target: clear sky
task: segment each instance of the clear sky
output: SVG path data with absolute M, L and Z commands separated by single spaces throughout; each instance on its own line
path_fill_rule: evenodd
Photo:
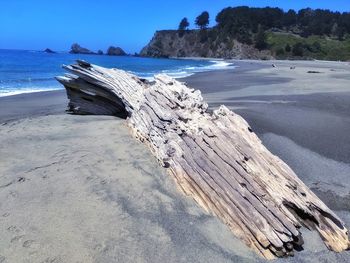
M 109 45 L 120 46 L 128 52 L 138 52 L 151 38 L 156 30 L 165 29 L 176 29 L 180 20 L 184 17 L 188 17 L 192 28 L 195 17 L 201 12 L 205 10 L 211 14 L 211 24 L 215 24 L 215 16 L 223 7 L 245 5 L 257 7 L 276 6 L 287 10 L 291 8 L 297 10 L 307 7 L 328 9 L 342 11 L 350 11 L 350 0 L 311 0 L 307 1 L 297 0 L 230 0 L 173 0 L 169 1 L 163 0 L 123 0 L 44 0 L 0 0 L 0 48 L 17 49 L 32 49 L 41 50 L 47 48 L 63 51 L 69 49 L 72 43 L 77 42 L 83 46 L 93 50 L 101 49 L 106 50 Z

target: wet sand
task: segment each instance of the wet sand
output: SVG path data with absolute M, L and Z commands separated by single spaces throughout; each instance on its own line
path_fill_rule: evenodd
M 9 122 L 30 117 L 32 118 L 38 116 L 49 115 L 64 114 L 67 107 L 68 101 L 64 90 L 57 90 L 59 91 L 54 91 L 31 93 L 16 95 L 14 96 L 0 97 L 0 123 Z
M 274 151 L 285 160 L 289 157 L 278 148 L 285 149 L 285 147 L 275 145 L 271 137 L 276 136 L 290 140 L 297 145 L 322 157 L 346 166 L 350 165 L 350 81 L 348 77 L 350 73 L 350 63 L 326 62 L 297 62 L 287 61 L 269 62 L 249 62 L 246 70 L 236 75 L 232 72 L 212 72 L 212 81 L 208 77 L 202 83 L 198 80 L 202 79 L 201 73 L 187 79 L 188 83 L 194 87 L 202 90 L 203 95 L 212 107 L 216 107 L 221 104 L 225 104 L 245 118 L 270 150 Z M 231 90 L 226 90 L 226 85 L 221 87 L 222 83 L 217 80 L 222 74 L 226 74 L 226 83 L 231 82 Z M 264 64 L 264 68 L 256 70 L 249 70 L 250 63 L 257 64 Z M 348 194 L 350 190 L 350 181 L 343 178 L 342 183 L 346 185 L 343 192 Z M 300 165 L 291 165 L 294 170 L 300 169 Z M 309 71 L 318 71 L 322 73 L 306 73 Z M 312 162 L 304 165 L 313 166 Z M 264 140 L 265 135 L 271 139 Z M 328 178 L 322 174 L 321 178 Z M 289 68 L 295 66 L 295 70 Z M 275 68 L 270 65 L 276 64 Z M 251 83 L 246 81 L 252 79 Z M 212 89 L 216 86 L 216 91 Z
M 56 91 L 0 98 L 0 236 L 0 262 L 244 262 L 264 262 L 236 239 L 218 219 L 205 213 L 194 201 L 180 193 L 173 182 L 158 165 L 146 147 L 132 138 L 123 121 L 113 117 L 101 116 L 75 116 L 64 114 L 67 102 L 64 91 Z M 222 104 L 226 104 L 246 119 L 268 148 L 287 162 L 307 185 L 350 226 L 350 157 L 350 119 L 348 115 L 350 104 L 350 67 L 347 63 L 307 62 L 272 62 L 238 61 L 238 69 L 197 74 L 184 80 L 192 87 L 199 88 L 212 107 Z M 289 259 L 280 259 L 274 262 L 349 262 L 350 252 L 338 253 L 329 252 L 316 233 L 304 229 L 305 249 Z M 307 73 L 310 69 L 321 73 Z

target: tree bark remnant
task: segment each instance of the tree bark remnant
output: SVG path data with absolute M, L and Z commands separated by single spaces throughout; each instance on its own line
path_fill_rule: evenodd
M 213 112 L 208 112 L 208 106 L 202 98 L 200 91 L 191 89 L 166 75 L 156 75 L 153 82 L 146 81 L 122 70 L 104 68 L 81 61 L 73 65 L 63 67 L 71 73 L 56 79 L 66 87 L 69 100 L 69 111 L 76 114 L 88 114 L 115 115 L 125 118 L 134 136 L 141 141 L 147 144 L 160 163 L 176 181 L 178 186 L 185 194 L 190 196 L 209 213 L 216 215 L 228 226 L 233 233 L 264 258 L 269 259 L 291 255 L 302 247 L 303 240 L 299 229 L 303 226 L 318 231 L 328 249 L 338 252 L 348 249 L 350 245 L 347 230 L 342 222 L 296 175 L 287 164 L 267 150 L 243 118 L 223 106 Z

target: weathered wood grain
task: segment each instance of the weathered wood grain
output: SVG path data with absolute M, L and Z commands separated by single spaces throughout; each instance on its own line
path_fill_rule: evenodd
M 144 81 L 124 71 L 104 68 L 81 61 L 76 64 L 63 67 L 71 73 L 57 78 L 66 88 L 69 101 L 69 111 L 78 114 L 103 114 L 116 115 L 126 118 L 133 135 L 148 146 L 159 161 L 176 181 L 180 189 L 186 194 L 192 197 L 208 212 L 216 215 L 229 227 L 231 231 L 259 254 L 268 259 L 292 255 L 295 249 L 299 249 L 303 242 L 299 229 L 303 226 L 317 230 L 330 250 L 339 252 L 349 248 L 348 232 L 343 223 L 295 174 L 288 165 L 267 150 L 243 118 L 223 106 L 211 113 L 198 90 L 194 90 L 179 82 L 165 75 L 157 75 L 154 82 Z

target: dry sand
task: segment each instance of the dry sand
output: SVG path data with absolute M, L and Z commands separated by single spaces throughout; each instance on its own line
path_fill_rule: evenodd
M 0 262 L 183 262 L 263 262 L 228 231 L 225 225 L 213 216 L 208 215 L 191 200 L 178 191 L 173 181 L 157 163 L 146 147 L 131 137 L 123 121 L 113 117 L 95 116 L 72 116 L 64 113 L 66 102 L 64 91 L 35 94 L 27 94 L 0 99 Z M 214 106 L 225 103 L 245 117 L 269 149 L 285 160 L 299 175 L 346 223 L 350 226 L 350 134 L 350 121 L 348 113 L 350 108 L 350 67 L 347 63 L 325 62 L 250 62 L 237 62 L 241 67 L 233 70 L 197 74 L 184 80 L 192 86 L 202 90 L 206 99 Z M 304 230 L 305 248 L 293 258 L 276 260 L 279 262 L 350 262 L 350 252 L 338 253 L 329 252 L 316 233 Z M 307 73 L 310 69 L 321 73 Z
M 32 118 L 12 122 L 2 126 L 0 130 L 1 145 L 0 184 L 0 262 L 166 262 L 229 262 L 253 258 L 253 254 L 231 235 L 227 228 L 215 218 L 207 215 L 190 199 L 183 196 L 176 188 L 174 183 L 159 166 L 146 147 L 132 138 L 122 121 L 112 117 L 58 115 Z

